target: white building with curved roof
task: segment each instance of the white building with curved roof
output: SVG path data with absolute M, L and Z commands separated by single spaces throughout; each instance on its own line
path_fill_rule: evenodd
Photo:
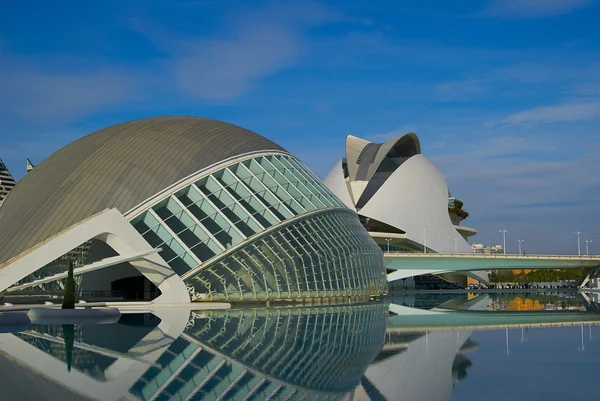
M 373 143 L 363 139 L 349 135 L 346 140 L 346 157 L 338 161 L 324 180 L 325 185 L 348 207 L 357 211 L 364 226 L 384 251 L 400 252 L 470 253 L 471 249 L 465 238 L 476 233 L 474 229 L 454 225 L 450 217 L 448 208 L 449 190 L 442 173 L 427 157 L 422 154 L 419 139 L 414 133 L 407 133 L 381 144 Z
M 156 302 L 289 300 L 309 298 L 352 297 L 362 300 L 385 291 L 385 273 L 381 252 L 363 228 L 355 212 L 344 205 L 296 158 L 274 143 L 255 133 L 224 122 L 194 117 L 155 117 L 119 124 L 85 136 L 61 149 L 42 162 L 16 185 L 0 211 L 0 291 L 13 292 L 62 288 L 69 258 L 86 244 L 75 270 L 81 291 L 120 292 L 125 299 L 154 298 Z

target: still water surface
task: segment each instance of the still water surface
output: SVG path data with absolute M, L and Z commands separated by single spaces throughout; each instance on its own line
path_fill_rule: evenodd
M 561 294 L 483 294 L 413 293 L 395 294 L 383 302 L 355 305 L 294 308 L 239 308 L 226 311 L 191 312 L 187 310 L 171 309 L 144 314 L 124 314 L 116 323 L 67 325 L 35 324 L 24 327 L 0 326 L 0 400 L 16 400 L 334 400 L 568 400 L 580 397 L 595 397 L 600 356 L 598 301 L 593 296 L 572 292 Z

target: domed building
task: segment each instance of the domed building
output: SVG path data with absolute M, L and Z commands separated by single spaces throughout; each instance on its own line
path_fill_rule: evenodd
M 383 143 L 375 143 L 350 135 L 346 138 L 346 157 L 338 161 L 324 180 L 325 185 L 348 207 L 357 211 L 364 226 L 384 252 L 470 253 L 471 248 L 466 239 L 477 233 L 475 229 L 454 224 L 449 213 L 450 193 L 442 172 L 421 152 L 420 141 L 415 133 L 407 133 Z M 387 264 L 388 269 L 408 269 L 406 265 L 400 266 L 391 258 Z M 487 278 L 484 272 L 469 272 L 468 275 L 485 282 Z M 445 278 L 462 286 L 466 284 L 464 276 L 458 279 L 445 274 Z M 406 278 L 397 273 L 392 277 Z
M 224 122 L 194 117 L 155 117 L 119 124 L 88 135 L 62 148 L 38 165 L 17 184 L 0 209 L 0 290 L 9 293 L 62 288 L 69 260 L 75 263 L 74 273 L 82 296 L 104 292 L 130 299 L 152 299 L 156 302 L 177 303 L 201 300 L 228 301 L 295 300 L 309 298 L 351 297 L 358 300 L 381 294 L 386 287 L 382 253 L 362 226 L 355 211 L 346 207 L 295 157 L 273 142 L 253 132 Z

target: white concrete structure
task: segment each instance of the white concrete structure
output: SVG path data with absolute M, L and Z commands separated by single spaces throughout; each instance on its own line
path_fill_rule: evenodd
M 427 249 L 434 252 L 457 253 L 472 252 L 463 234 L 473 235 L 476 231 L 469 229 L 459 231 L 452 223 L 448 211 L 449 190 L 442 174 L 428 158 L 421 154 L 420 144 L 416 134 L 410 133 L 398 137 L 382 144 L 375 144 L 350 135 L 346 141 L 346 158 L 337 162 L 323 182 L 347 206 L 355 209 L 364 220 L 367 229 L 374 233 L 401 234 L 391 242 L 408 250 L 422 251 L 426 241 Z M 380 240 L 376 240 L 380 244 L 386 244 Z M 376 239 L 382 235 L 373 235 Z
M 467 253 L 472 249 L 465 239 L 477 232 L 472 228 L 455 226 L 452 222 L 448 211 L 449 191 L 443 175 L 431 161 L 422 154 L 418 137 L 411 132 L 381 144 L 377 144 L 349 135 L 346 141 L 346 157 L 337 162 L 324 181 L 325 185 L 347 206 L 356 210 L 367 230 L 385 252 L 420 252 Z

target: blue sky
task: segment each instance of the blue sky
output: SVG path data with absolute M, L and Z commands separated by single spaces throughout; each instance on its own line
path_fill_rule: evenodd
M 323 178 L 344 151 L 344 136 L 351 134 L 380 142 L 412 130 L 420 136 L 423 150 L 446 175 L 452 194 L 464 201 L 471 215 L 464 223 L 480 230 L 476 240 L 489 244 L 501 242 L 500 228 L 507 228 L 508 251 L 516 252 L 518 238 L 523 239 L 526 252 L 572 253 L 577 251 L 576 229 L 593 242 L 589 251 L 600 254 L 600 28 L 600 0 L 332 1 L 154 1 L 23 1 L 4 6 L 0 18 L 0 156 L 17 178 L 24 174 L 26 156 L 36 163 L 73 140 L 101 128 L 124 121 L 156 115 L 194 115 L 223 120 L 251 129 L 283 145 Z

